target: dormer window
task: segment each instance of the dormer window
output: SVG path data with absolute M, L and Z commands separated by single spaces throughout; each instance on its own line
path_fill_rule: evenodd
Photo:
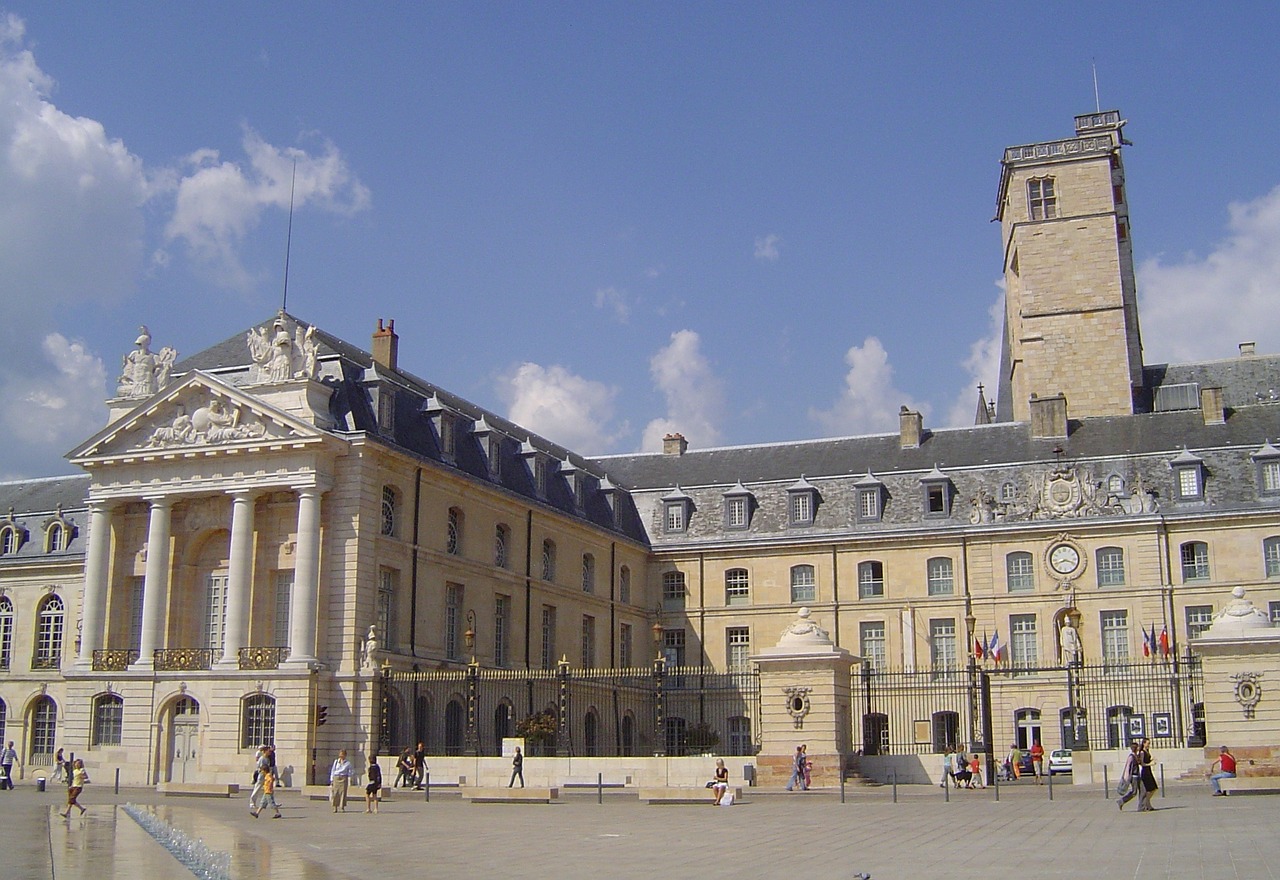
M 6 556 L 16 554 L 21 545 L 23 536 L 17 525 L 13 522 L 12 511 L 8 521 L 0 522 L 0 556 Z
M 724 529 L 729 530 L 744 530 L 749 527 L 753 504 L 753 494 L 739 482 L 724 494 Z
M 664 513 L 664 531 L 669 534 L 674 533 L 684 533 L 687 529 L 692 506 L 692 498 L 685 493 L 678 485 L 674 492 L 662 498 Z
M 1174 478 L 1174 489 L 1175 499 L 1181 501 L 1202 501 L 1204 497 L 1204 464 L 1202 459 L 1184 448 L 1183 452 L 1170 463 Z
M 878 522 L 882 520 L 885 485 L 869 472 L 854 484 L 857 496 L 856 518 L 857 522 Z
M 817 489 L 803 475 L 798 482 L 787 488 L 788 496 L 788 524 L 792 526 L 808 526 L 814 524 L 818 497 Z
M 581 512 L 585 509 L 586 495 L 586 486 L 587 474 L 569 460 L 565 459 L 559 463 L 559 471 L 569 485 L 573 496 L 576 509 Z
M 394 431 L 395 425 L 394 393 L 390 388 L 385 386 L 378 389 L 376 402 L 378 425 L 381 432 L 389 434 Z
M 429 418 L 435 431 L 438 445 L 442 459 L 451 464 L 455 463 L 457 442 L 456 441 L 458 414 L 448 408 L 439 400 L 438 396 L 433 394 L 424 404 L 422 410 Z
M 923 490 L 924 516 L 931 518 L 940 518 L 950 516 L 954 488 L 950 478 L 936 467 L 921 480 Z
M 493 481 L 500 481 L 502 474 L 502 435 L 492 429 L 482 415 L 472 426 L 471 432 L 476 438 L 485 457 L 489 476 Z
M 68 534 L 68 530 L 65 524 L 61 522 L 54 522 L 48 529 L 46 533 L 46 553 L 58 552 L 66 549 Z
M 1262 447 L 1251 456 L 1255 463 L 1258 489 L 1259 494 L 1265 496 L 1280 496 L 1280 451 L 1268 441 Z
M 519 455 L 525 461 L 537 497 L 544 499 L 547 497 L 547 461 L 544 455 L 535 448 L 530 441 L 527 440 L 522 444 Z

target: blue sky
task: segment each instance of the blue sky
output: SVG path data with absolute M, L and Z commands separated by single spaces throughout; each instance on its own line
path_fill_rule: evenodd
M 665 430 L 680 430 L 698 447 L 894 430 L 901 403 L 921 407 L 934 428 L 971 421 L 976 382 L 993 385 L 1000 246 L 992 215 L 1003 147 L 1071 135 L 1072 116 L 1095 108 L 1090 65 L 1096 60 L 1102 105 L 1128 117 L 1126 160 L 1147 363 L 1233 356 L 1239 340 L 1280 351 L 1274 304 L 1280 287 L 1280 172 L 1275 163 L 1280 107 L 1274 4 L 1111 4 L 613 3 L 217 3 L 0 3 L 0 478 L 68 472 L 62 454 L 104 423 L 104 399 L 141 324 L 162 344 L 189 355 L 268 317 L 279 307 L 292 159 L 299 160 L 288 308 L 301 318 L 365 347 L 379 317 L 396 319 L 403 367 L 587 454 L 649 449 Z

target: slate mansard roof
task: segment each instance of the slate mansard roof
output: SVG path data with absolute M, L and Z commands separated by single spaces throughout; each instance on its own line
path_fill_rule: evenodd
M 0 530 L 12 522 L 17 528 L 22 538 L 16 553 L 0 555 L 0 566 L 37 561 L 81 558 L 84 554 L 88 527 L 87 496 L 90 481 L 86 474 L 0 483 Z M 45 530 L 60 515 L 68 527 L 68 540 L 62 549 L 49 552 L 45 545 Z
M 318 379 L 332 388 L 329 413 L 339 434 L 359 433 L 419 459 L 435 462 L 549 507 L 645 545 L 649 542 L 626 492 L 609 480 L 611 476 L 590 460 L 533 433 L 527 429 L 405 371 L 374 362 L 373 355 L 316 327 Z M 255 380 L 244 331 L 175 364 L 174 378 L 198 369 L 234 386 L 249 385 Z M 456 445 L 453 457 L 443 454 L 440 437 L 429 416 L 442 408 L 456 419 Z M 472 428 L 478 425 L 502 437 L 500 476 L 492 477 L 486 452 Z M 536 455 L 547 461 L 546 495 L 539 496 L 529 462 Z M 390 395 L 395 414 L 388 429 L 379 425 L 376 396 L 382 394 Z M 583 474 L 587 484 L 581 508 L 564 472 L 571 469 Z M 311 325 L 290 315 L 285 316 L 305 330 Z M 258 326 L 270 326 L 274 317 Z

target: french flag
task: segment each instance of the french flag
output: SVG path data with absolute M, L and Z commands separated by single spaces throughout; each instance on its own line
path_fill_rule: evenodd
M 1150 632 L 1142 629 L 1143 643 L 1143 657 L 1149 657 L 1152 655 L 1154 648 L 1154 626 Z
M 987 647 L 987 653 L 990 658 L 997 663 L 1001 662 L 1002 658 L 1003 647 L 1000 643 L 998 631 L 998 628 L 995 633 L 991 638 Z

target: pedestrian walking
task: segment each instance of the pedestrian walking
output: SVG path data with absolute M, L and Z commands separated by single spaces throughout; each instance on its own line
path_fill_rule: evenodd
M 340 750 L 331 768 L 330 777 L 330 800 L 334 813 L 345 811 L 350 780 L 353 773 L 353 768 L 347 758 L 347 750 Z
M 515 781 L 518 776 L 522 788 L 526 787 L 523 775 L 523 757 L 521 747 L 517 746 L 513 757 L 511 778 L 509 782 L 509 788 L 513 787 Z
M 14 790 L 13 777 L 13 767 L 16 762 L 21 766 L 13 741 L 9 741 L 6 747 L 0 750 L 0 767 L 3 771 L 3 780 L 0 780 L 0 788 Z
M 805 790 L 806 786 L 804 780 L 804 772 L 807 761 L 806 746 L 804 744 L 797 746 L 795 757 L 793 757 L 793 771 L 790 779 L 786 787 L 786 791 L 793 791 L 797 785 L 801 790 Z
M 402 786 L 407 788 L 416 785 L 416 773 L 414 767 L 414 759 L 411 749 L 406 746 L 403 750 L 396 764 L 397 772 L 397 778 L 393 784 L 393 788 Z
M 1117 788 L 1117 803 L 1118 809 L 1123 810 L 1125 804 L 1137 796 L 1140 770 L 1138 762 L 1138 752 L 1141 744 L 1135 740 L 1131 744 Z
M 263 744 L 256 752 L 252 777 L 253 785 L 249 799 L 249 811 L 256 819 L 261 809 L 260 800 L 262 796 L 265 782 L 265 774 L 270 768 L 270 760 L 267 756 L 268 746 Z
M 1033 774 L 1038 785 L 1043 783 L 1044 749 L 1038 738 L 1033 743 L 1030 749 L 1030 755 L 1032 764 Z
M 76 759 L 73 764 L 71 774 L 71 782 L 67 794 L 67 810 L 62 814 L 64 818 L 70 818 L 70 811 L 73 806 L 79 809 L 81 816 L 86 812 L 86 808 L 78 803 L 78 797 L 90 780 L 81 759 Z
M 426 753 L 424 742 L 419 742 L 413 756 L 414 762 L 414 768 L 416 780 L 415 785 L 415 790 L 422 790 L 424 785 L 425 778 L 427 770 Z
M 1153 761 L 1150 750 L 1150 740 L 1144 738 L 1138 756 L 1138 761 L 1140 769 L 1139 789 L 1139 812 L 1156 811 L 1151 802 L 1154 794 L 1158 788 L 1153 769 Z
M 265 810 L 269 805 L 275 810 L 272 818 L 277 819 L 283 818 L 279 806 L 275 798 L 274 793 L 277 780 L 277 773 L 274 763 L 270 763 L 263 775 L 263 785 L 259 811 Z
M 382 785 L 382 773 L 375 754 L 368 757 L 368 782 L 365 787 L 366 813 L 378 813 L 379 796 Z
M 65 759 L 64 754 L 64 749 L 59 748 L 55 754 L 54 763 L 53 781 L 63 781 L 66 775 Z

